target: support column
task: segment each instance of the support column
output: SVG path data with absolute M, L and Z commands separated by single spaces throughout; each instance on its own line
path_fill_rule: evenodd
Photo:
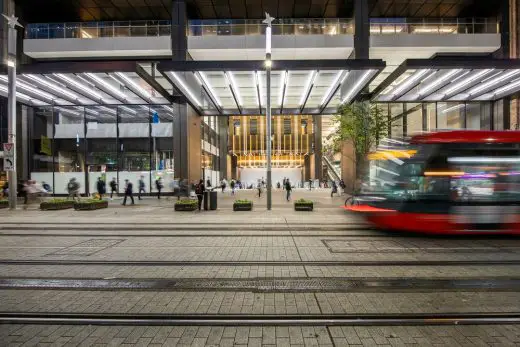
M 519 58 L 520 54 L 519 50 L 520 44 L 520 33 L 519 35 L 520 27 L 518 29 L 520 13 L 520 0 L 507 0 L 508 2 L 507 7 L 504 0 L 503 9 L 503 17 L 509 18 L 509 22 L 502 25 L 502 29 L 504 29 L 504 25 L 508 23 L 508 33 L 502 33 L 502 44 L 508 48 L 508 54 L 509 58 Z M 510 102 L 509 122 L 508 127 L 510 129 L 520 129 L 520 99 L 516 96 L 512 96 Z
M 313 121 L 314 125 L 313 130 L 314 128 L 314 173 L 311 173 L 311 175 L 314 174 L 314 178 L 319 180 L 323 180 L 323 169 L 322 146 L 322 115 L 315 115 Z
M 354 7 L 355 32 L 354 37 L 354 53 L 355 59 L 369 59 L 369 50 L 370 46 L 369 37 L 370 33 L 368 1 L 364 0 L 355 0 Z
M 228 120 L 228 116 L 217 116 L 218 121 L 219 133 L 218 132 L 219 140 L 219 169 L 221 178 L 225 177 L 229 180 L 237 177 L 229 177 L 230 172 L 228 170 L 228 155 L 229 157 L 228 148 L 229 135 L 228 133 L 229 129 Z
M 175 115 L 173 121 L 174 131 L 173 135 L 174 167 L 176 177 L 182 180 L 187 178 L 190 183 L 197 181 L 201 178 L 201 117 L 188 105 L 184 103 L 173 104 Z
M 172 19 L 171 30 L 172 52 L 172 60 L 178 60 L 183 61 L 187 59 L 187 21 L 186 4 L 185 0 L 173 0 L 172 5 Z

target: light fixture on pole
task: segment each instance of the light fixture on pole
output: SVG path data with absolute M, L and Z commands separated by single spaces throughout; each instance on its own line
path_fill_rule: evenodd
M 8 57 L 7 61 L 8 71 L 8 143 L 4 149 L 4 170 L 7 171 L 8 176 L 9 194 L 9 209 L 16 209 L 17 197 L 17 183 L 16 160 L 16 68 L 17 56 L 16 47 L 17 35 L 16 26 L 23 27 L 18 21 L 18 18 L 13 15 L 10 16 L 2 14 L 7 21 L 8 27 Z M 8 157 L 6 149 L 9 149 L 10 154 Z M 5 163 L 9 164 L 9 160 L 11 165 L 6 166 Z
M 267 209 L 271 211 L 272 203 L 272 197 L 271 166 L 272 146 L 271 142 L 272 138 L 271 131 L 272 122 L 271 117 L 271 69 L 272 65 L 271 56 L 271 44 L 272 26 L 272 22 L 275 18 L 271 17 L 266 11 L 266 19 L 262 22 L 267 25 L 266 30 L 266 56 L 265 60 L 266 74 L 266 86 L 267 90 L 266 97 L 266 143 L 267 151 L 266 155 L 267 163 Z

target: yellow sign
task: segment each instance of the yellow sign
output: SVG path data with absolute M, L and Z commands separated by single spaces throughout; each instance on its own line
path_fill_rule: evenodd
M 368 154 L 368 159 L 371 160 L 390 160 L 388 159 L 393 158 L 404 159 L 409 158 L 416 154 L 417 150 L 387 150 L 383 151 L 380 151 Z
M 44 136 L 41 136 L 41 147 L 40 152 L 47 155 L 52 155 L 51 144 L 51 140 L 48 138 Z

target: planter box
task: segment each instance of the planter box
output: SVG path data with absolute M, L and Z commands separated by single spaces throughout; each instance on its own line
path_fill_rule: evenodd
M 176 203 L 174 206 L 174 210 L 177 211 L 193 211 L 198 210 L 198 201 L 194 200 L 194 203 Z
M 9 203 L 8 200 L 1 200 L 0 203 L 0 209 L 7 208 L 9 207 Z
M 233 206 L 233 211 L 252 211 L 253 207 L 253 203 L 245 204 L 240 204 L 234 203 Z
M 69 201 L 65 202 L 58 202 L 60 203 L 52 202 L 42 202 L 40 205 L 40 209 L 43 210 L 61 210 L 73 208 L 75 204 L 74 201 Z
M 313 203 L 295 203 L 294 206 L 295 210 L 298 211 L 313 211 Z
M 74 209 L 77 210 L 94 210 L 106 208 L 108 207 L 108 201 L 102 201 L 94 202 L 90 201 L 88 202 L 79 202 L 74 203 Z

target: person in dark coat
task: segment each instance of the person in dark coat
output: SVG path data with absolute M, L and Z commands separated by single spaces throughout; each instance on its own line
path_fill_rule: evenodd
M 197 196 L 198 200 L 198 208 L 200 212 L 201 210 L 205 190 L 204 181 L 201 179 L 195 188 L 195 192 Z
M 163 185 L 162 178 L 160 177 L 155 181 L 156 187 L 156 188 L 158 192 L 157 196 L 159 200 L 161 197 L 161 191 L 163 187 Z
M 125 191 L 123 203 L 122 205 L 126 205 L 127 196 L 128 197 L 130 197 L 133 206 L 135 204 L 133 196 L 133 185 L 127 178 L 125 181 Z
M 287 178 L 285 182 L 286 197 L 287 201 L 290 201 L 291 194 L 292 188 L 289 178 Z
M 138 182 L 138 189 L 139 187 L 138 195 L 138 199 L 141 200 L 141 193 L 146 193 L 145 188 L 144 176 L 141 176 Z
M 104 181 L 103 182 L 102 177 L 98 177 L 97 186 L 97 191 L 99 195 L 99 198 L 101 201 L 103 196 L 106 192 L 106 185 Z
M 112 200 L 113 196 L 114 192 L 115 192 L 117 196 L 117 186 L 118 186 L 115 176 L 110 182 L 110 186 L 111 192 L 110 197 Z

